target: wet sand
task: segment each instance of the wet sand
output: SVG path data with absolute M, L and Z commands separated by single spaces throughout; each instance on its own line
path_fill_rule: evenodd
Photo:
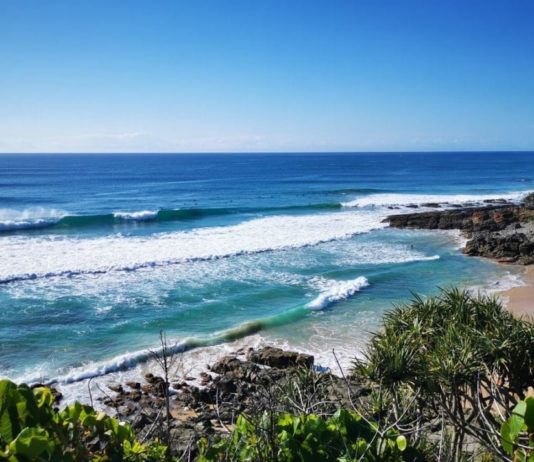
M 515 316 L 519 318 L 529 319 L 534 321 L 534 265 L 532 266 L 526 266 L 523 277 L 524 285 L 507 290 L 497 294 L 502 297 L 506 308 Z

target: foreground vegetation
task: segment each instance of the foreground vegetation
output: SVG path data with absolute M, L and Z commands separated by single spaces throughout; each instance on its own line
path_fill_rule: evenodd
M 378 394 L 380 413 L 390 408 L 398 428 L 411 435 L 411 441 L 419 441 L 431 435 L 438 438 L 438 458 L 444 460 L 459 460 L 481 448 L 497 460 L 522 460 L 522 453 L 534 459 L 532 452 L 532 426 L 533 398 L 526 397 L 534 383 L 534 325 L 515 318 L 493 298 L 475 297 L 464 291 L 449 290 L 434 298 L 426 299 L 416 297 L 410 304 L 396 308 L 384 316 L 382 331 L 374 336 L 369 345 L 364 359 L 355 363 L 355 373 L 370 380 Z M 525 421 L 519 426 L 519 420 L 524 417 Z
M 38 461 L 103 461 L 112 460 L 137 462 L 166 460 L 167 448 L 155 442 L 145 445 L 141 444 L 135 437 L 131 428 L 108 416 L 104 412 L 96 413 L 93 408 L 76 403 L 68 406 L 61 411 L 54 408 L 54 397 L 48 388 L 42 387 L 31 389 L 25 385 L 18 386 L 7 380 L 1 380 L 0 385 L 0 460 L 7 460 L 11 462 Z
M 384 461 L 514 461 L 534 462 L 534 394 L 531 388 L 534 384 L 534 324 L 515 319 L 492 298 L 473 296 L 463 291 L 449 290 L 427 300 L 416 296 L 410 303 L 395 308 L 384 317 L 382 328 L 370 341 L 363 359 L 355 361 L 351 375 L 344 378 L 349 400 L 335 400 L 324 375 L 309 369 L 298 369 L 285 384 L 271 384 L 257 406 L 251 406 L 222 432 L 199 440 L 196 450 L 185 455 L 176 453 L 164 427 L 171 421 L 169 412 L 162 421 L 162 432 L 150 442 L 141 442 L 130 427 L 109 416 L 77 403 L 60 410 L 55 408 L 53 396 L 47 388 L 18 386 L 6 380 L 0 382 L 0 460 L 19 461 L 158 461 L 196 458 L 200 461 Z M 354 393 L 356 383 L 368 392 Z M 169 400 L 168 385 L 165 392 L 167 404 Z

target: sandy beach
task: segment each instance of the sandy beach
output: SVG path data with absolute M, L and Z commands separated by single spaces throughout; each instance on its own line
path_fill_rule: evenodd
M 534 320 L 534 266 L 527 266 L 525 269 L 523 279 L 525 285 L 517 287 L 501 292 L 499 295 L 503 298 L 506 308 L 516 316 L 522 318 L 528 318 Z

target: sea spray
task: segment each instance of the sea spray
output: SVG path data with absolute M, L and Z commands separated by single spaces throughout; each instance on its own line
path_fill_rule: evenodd
M 30 229 L 40 229 L 52 226 L 59 222 L 67 213 L 62 210 L 39 207 L 32 207 L 21 210 L 11 209 L 0 209 L 0 232 L 19 231 Z

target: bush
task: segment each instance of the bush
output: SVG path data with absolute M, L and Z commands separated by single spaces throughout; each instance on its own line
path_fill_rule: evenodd
M 372 338 L 363 360 L 355 362 L 354 372 L 368 378 L 388 396 L 393 409 L 415 418 L 414 431 L 417 436 L 425 422 L 438 420 L 442 429 L 452 430 L 453 454 L 458 455 L 463 448 L 466 435 L 479 442 L 502 460 L 507 460 L 507 454 L 500 441 L 500 427 L 520 400 L 525 398 L 528 387 L 534 383 L 534 325 L 515 318 L 503 309 L 495 298 L 474 296 L 467 292 L 453 289 L 444 291 L 437 297 L 426 299 L 415 297 L 411 303 L 396 308 L 384 316 L 382 330 Z M 403 409 L 406 394 L 410 396 L 415 412 Z
M 383 462 L 424 460 L 417 450 L 408 446 L 407 439 L 392 429 L 381 432 L 376 425 L 365 420 L 358 413 L 339 409 L 332 417 L 325 418 L 312 414 L 298 416 L 286 413 L 272 415 L 266 412 L 257 420 L 252 420 L 240 415 L 231 436 L 222 438 L 210 445 L 207 440 L 201 440 L 199 462 L 230 461 L 348 461 L 379 461 Z
M 26 385 L 17 385 L 7 380 L 0 380 L 0 459 L 12 462 L 39 461 L 108 461 L 153 462 L 166 460 L 166 448 L 156 443 L 144 445 L 137 441 L 131 428 L 108 416 L 102 412 L 96 413 L 92 407 L 75 403 L 58 412 L 53 407 L 53 396 L 48 388 L 42 387 L 31 389 Z

